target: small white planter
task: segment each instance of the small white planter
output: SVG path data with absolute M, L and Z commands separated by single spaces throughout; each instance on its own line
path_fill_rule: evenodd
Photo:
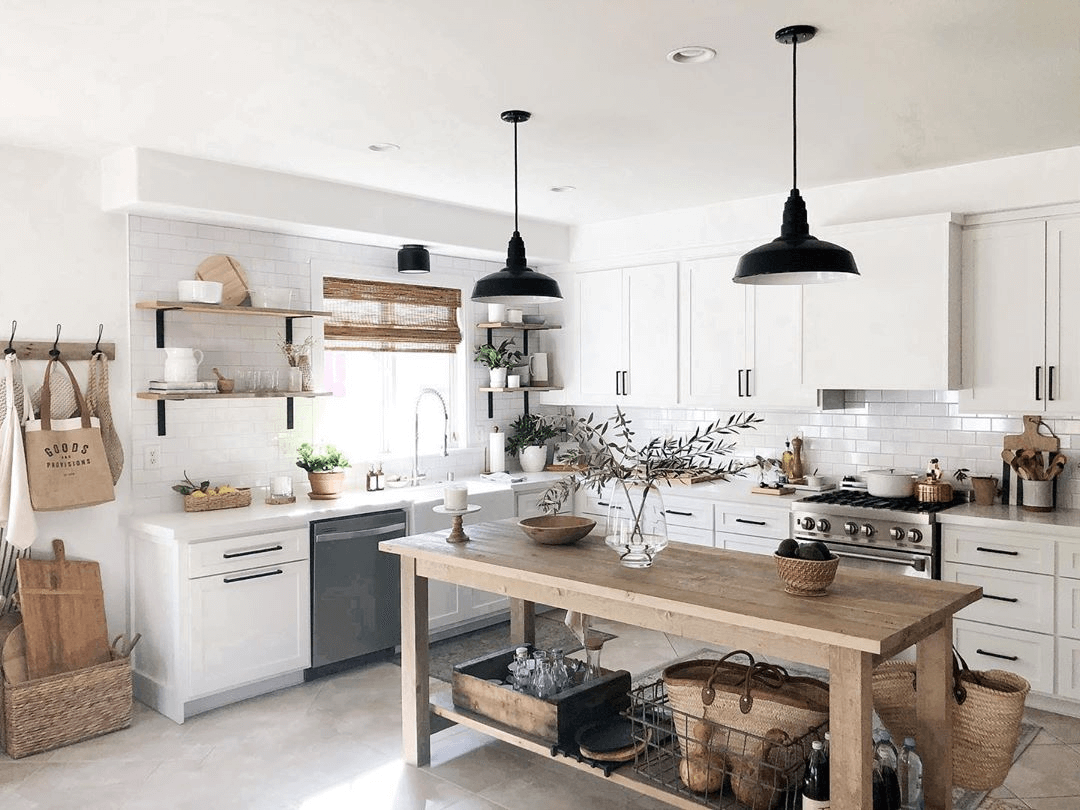
M 519 456 L 522 470 L 527 473 L 534 473 L 543 471 L 546 465 L 547 455 L 547 446 L 527 446 L 521 450 Z
M 495 388 L 505 388 L 507 380 L 507 368 L 495 368 L 490 370 L 490 387 Z

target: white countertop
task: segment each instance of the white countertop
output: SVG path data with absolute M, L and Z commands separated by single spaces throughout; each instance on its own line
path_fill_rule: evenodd
M 1015 530 L 1022 526 L 1027 526 L 1042 533 L 1051 534 L 1065 539 L 1080 540 L 1080 510 L 1066 509 L 1059 509 L 1049 512 L 1039 512 L 1029 511 L 1014 505 L 1002 505 L 980 506 L 972 503 L 946 509 L 937 514 L 937 522 L 943 525 L 956 525 L 989 528 L 999 528 Z
M 413 504 L 442 503 L 444 488 L 452 482 L 439 482 L 413 487 L 388 488 L 377 492 L 348 490 L 335 500 L 310 500 L 305 493 L 297 494 L 295 504 L 268 505 L 254 496 L 251 506 L 202 512 L 184 512 L 178 498 L 178 510 L 133 516 L 127 525 L 142 536 L 190 543 L 249 534 L 284 530 L 301 527 L 314 520 L 400 508 L 409 509 Z M 490 481 L 477 477 L 460 478 L 451 483 L 468 485 L 470 493 L 506 491 L 536 491 L 561 478 L 562 474 L 545 472 L 525 475 L 525 481 L 512 483 Z

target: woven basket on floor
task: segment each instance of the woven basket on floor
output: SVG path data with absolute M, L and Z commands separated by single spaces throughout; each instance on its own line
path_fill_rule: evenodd
M 785 584 L 785 591 L 794 595 L 813 596 L 824 595 L 834 580 L 840 558 L 835 556 L 828 560 L 809 560 L 782 556 L 774 554 L 778 575 Z
M 0 735 L 5 750 L 10 757 L 17 758 L 49 750 L 130 726 L 132 718 L 132 680 L 129 655 L 120 656 L 114 648 L 112 661 L 77 670 L 14 684 L 3 678 L 3 698 L 0 704 Z
M 954 678 L 967 694 L 962 704 L 956 702 L 955 691 L 952 700 L 952 734 L 953 784 L 973 790 L 991 790 L 1002 784 L 1013 763 L 1025 701 L 1030 685 L 1021 675 L 1001 670 L 971 671 L 961 658 L 954 668 Z M 872 678 L 874 708 L 895 740 L 916 736 L 915 720 L 915 663 L 903 661 L 886 661 L 875 669 Z

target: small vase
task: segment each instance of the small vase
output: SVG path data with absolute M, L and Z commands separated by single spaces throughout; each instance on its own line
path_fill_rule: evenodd
M 605 537 L 606 544 L 618 552 L 623 566 L 634 568 L 646 568 L 651 566 L 657 554 L 669 544 L 664 507 L 659 488 L 650 484 L 615 481 L 609 489 L 606 498 L 609 504 Z
M 301 372 L 301 390 L 307 392 L 314 391 L 314 385 L 309 355 L 301 355 L 298 359 L 298 367 Z
M 521 449 L 520 456 L 520 464 L 523 472 L 530 473 L 542 472 L 546 465 L 547 455 L 547 446 L 528 446 Z
M 289 367 L 287 370 L 287 391 L 292 392 L 299 392 L 303 390 L 303 370 L 299 367 Z
M 492 368 L 490 371 L 490 387 L 502 389 L 506 387 L 507 377 L 507 368 Z

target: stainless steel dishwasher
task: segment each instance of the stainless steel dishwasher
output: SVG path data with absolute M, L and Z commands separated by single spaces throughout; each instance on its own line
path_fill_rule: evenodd
M 311 637 L 312 665 L 304 672 L 306 681 L 391 655 L 400 640 L 400 565 L 398 557 L 378 550 L 379 541 L 406 536 L 406 514 L 402 509 L 315 521 L 311 523 Z

